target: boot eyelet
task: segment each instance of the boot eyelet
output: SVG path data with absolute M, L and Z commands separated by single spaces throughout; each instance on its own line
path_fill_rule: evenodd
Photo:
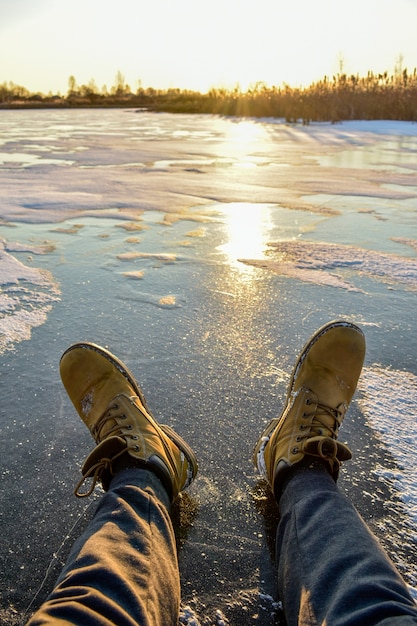
M 308 413 L 304 412 L 302 414 L 302 418 L 307 419 L 308 417 Z
M 306 405 L 310 405 L 312 403 L 312 399 L 311 398 L 307 398 L 305 401 L 305 402 Z
M 133 428 L 132 424 L 129 424 L 126 426 L 127 430 L 132 430 Z
M 132 435 L 130 436 L 132 440 L 137 440 L 140 438 L 136 435 Z
M 294 447 L 291 452 L 293 453 L 291 454 L 297 454 L 299 452 L 299 448 L 298 447 Z
M 139 451 L 140 450 L 140 446 L 138 445 L 136 445 L 131 448 L 135 451 Z
M 301 436 L 297 436 L 296 439 L 297 442 L 300 442 L 301 440 Z

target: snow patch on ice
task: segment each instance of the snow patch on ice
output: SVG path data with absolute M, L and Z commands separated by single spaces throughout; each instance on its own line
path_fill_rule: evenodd
M 15 344 L 21 341 L 30 339 L 32 328 L 42 325 L 46 320 L 54 302 L 59 300 L 59 289 L 52 276 L 48 271 L 33 267 L 26 266 L 6 250 L 12 250 L 22 252 L 41 253 L 49 251 L 49 247 L 25 246 L 21 244 L 9 244 L 0 239 L 0 354 L 7 350 L 12 349 Z
M 417 588 L 412 587 L 409 585 L 408 584 L 408 589 L 412 597 L 415 601 L 417 604 Z
M 179 624 L 189 626 L 200 626 L 200 622 L 192 609 L 188 606 L 182 606 L 180 612 L 179 620 Z
M 268 244 L 272 250 L 269 255 L 274 254 L 273 258 L 269 257 L 262 259 L 239 259 L 242 263 L 269 270 L 281 275 L 320 285 L 324 285 L 341 288 L 351 291 L 363 291 L 347 279 L 363 275 L 389 284 L 396 287 L 400 284 L 405 288 L 412 290 L 417 290 L 417 260 L 409 257 L 405 257 L 352 246 L 329 243 L 319 243 L 307 241 L 282 241 Z
M 123 272 L 123 276 L 124 276 L 129 279 L 134 280 L 139 280 L 143 279 L 144 275 L 144 272 L 142 271 L 129 271 L 127 272 Z
M 408 246 L 417 251 L 417 240 L 407 238 L 403 237 L 392 237 L 391 239 L 396 242 L 404 245 Z
M 120 297 L 122 300 L 133 301 L 149 304 L 164 309 L 168 309 L 179 308 L 183 306 L 183 300 L 179 299 L 177 295 L 173 294 L 169 294 L 161 295 L 137 291 L 134 289 L 127 289 L 122 286 L 120 288 Z
M 393 471 L 378 466 L 375 470 L 378 476 L 395 488 L 406 505 L 407 512 L 417 525 L 417 376 L 410 372 L 395 370 L 378 365 L 371 367 L 365 367 L 362 373 L 358 388 L 361 393 L 358 401 L 361 409 L 372 427 L 379 435 L 398 464 L 398 471 Z
M 127 252 L 116 255 L 118 260 L 124 261 L 128 261 L 138 259 L 148 259 L 161 261 L 167 263 L 173 263 L 177 260 L 177 256 L 175 254 L 163 253 L 155 253 L 133 252 Z

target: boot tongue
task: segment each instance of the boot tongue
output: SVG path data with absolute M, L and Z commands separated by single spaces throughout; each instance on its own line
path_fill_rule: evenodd
M 114 436 L 104 440 L 92 450 L 86 459 L 82 467 L 82 471 L 83 475 L 87 474 L 92 467 L 104 459 L 111 461 L 127 448 L 126 442 L 122 437 Z
M 82 467 L 82 477 L 75 488 L 74 493 L 77 497 L 87 497 L 92 493 L 98 481 L 102 483 L 104 489 L 107 491 L 110 480 L 113 473 L 112 465 L 114 460 L 126 452 L 126 443 L 124 439 L 116 436 L 107 438 L 94 448 L 85 461 Z M 81 491 L 81 488 L 88 479 L 90 479 L 90 485 L 85 491 Z

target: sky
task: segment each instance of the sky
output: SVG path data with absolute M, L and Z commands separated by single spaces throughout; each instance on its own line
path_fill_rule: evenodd
M 417 64 L 417 0 L 268 0 L 0 0 L 0 84 L 9 80 L 32 91 L 67 93 L 69 75 L 75 76 L 77 85 L 87 84 L 93 79 L 99 89 L 112 87 L 119 71 L 134 92 L 139 87 L 195 89 L 204 92 L 213 87 L 233 88 L 238 84 L 242 90 L 258 82 L 274 85 L 307 86 L 325 76 L 331 77 L 341 70 L 349 74 L 365 75 L 368 71 L 392 73 L 401 58 L 403 67 L 413 71 Z

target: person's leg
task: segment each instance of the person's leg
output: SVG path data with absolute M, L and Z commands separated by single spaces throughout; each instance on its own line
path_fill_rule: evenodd
M 69 624 L 88 626 L 137 626 L 177 626 L 179 613 L 180 589 L 175 539 L 169 514 L 170 502 L 168 495 L 161 482 L 154 473 L 143 469 L 132 468 L 121 471 L 112 479 L 108 492 L 104 495 L 90 524 L 75 544 L 51 594 L 29 622 L 30 626 Z
M 351 504 L 341 492 L 325 468 L 294 471 L 285 488 L 279 502 L 281 516 L 277 534 L 278 586 L 288 626 L 299 625 L 326 624 L 333 626 L 372 626 L 376 624 L 397 625 L 417 624 L 417 606 L 412 599 L 404 582 L 387 556 Z
M 44 604 L 29 622 L 31 626 L 54 624 L 140 626 L 176 626 L 178 621 L 180 592 L 175 540 L 169 513 L 170 504 L 193 480 L 197 472 L 197 461 L 193 451 L 183 439 L 169 427 L 158 423 L 149 411 L 139 386 L 124 364 L 108 351 L 92 343 L 79 343 L 70 347 L 61 357 L 60 370 L 63 383 L 75 407 L 96 441 L 96 446 L 88 456 L 82 468 L 82 478 L 74 492 L 79 497 L 89 496 L 99 480 L 106 492 L 90 525 L 75 545 L 54 589 Z M 88 478 L 92 480 L 91 488 L 81 491 L 81 487 Z
M 257 442 L 254 452 L 254 462 L 274 492 L 281 514 L 277 535 L 277 549 L 279 588 L 288 626 L 332 625 L 369 626 L 376 623 L 417 624 L 417 608 L 400 576 L 352 506 L 336 487 L 340 463 L 351 458 L 349 447 L 337 441 L 339 428 L 355 391 L 365 355 L 365 340 L 361 330 L 350 322 L 334 321 L 318 330 L 302 350 L 292 373 L 285 407 L 280 417 L 270 422 Z

